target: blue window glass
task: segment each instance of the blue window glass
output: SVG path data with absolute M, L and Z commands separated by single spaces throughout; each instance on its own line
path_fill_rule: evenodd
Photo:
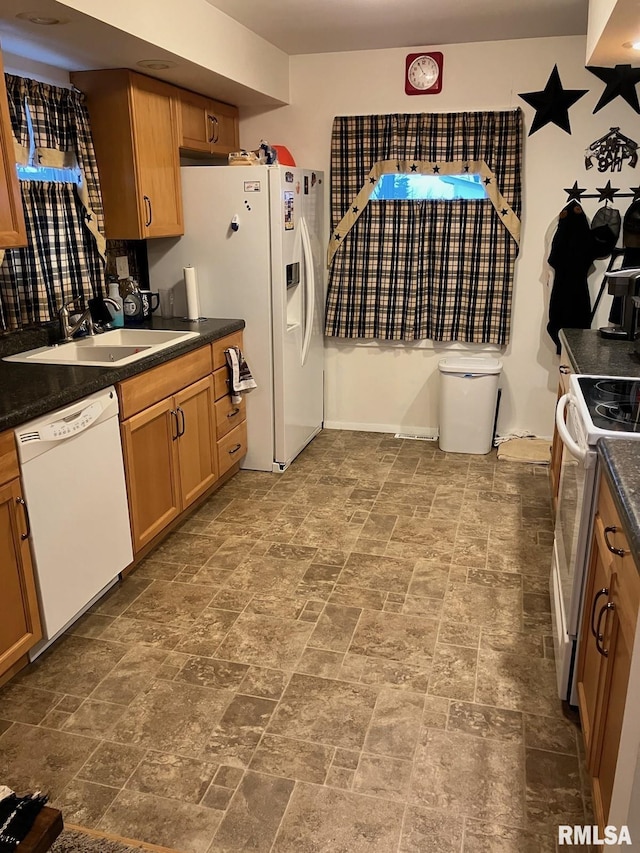
M 374 188 L 370 198 L 372 201 L 396 199 L 427 200 L 488 199 L 481 175 L 473 174 L 445 175 L 447 176 L 433 175 L 405 174 L 394 173 L 381 176 Z

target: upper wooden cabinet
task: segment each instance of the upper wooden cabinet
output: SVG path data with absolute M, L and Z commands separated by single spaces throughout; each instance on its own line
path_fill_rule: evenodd
M 126 69 L 78 72 L 70 74 L 72 83 L 86 95 L 103 197 L 106 237 L 110 239 L 136 239 L 182 235 L 184 231 L 182 213 L 177 126 L 174 87 Z
M 200 95 L 178 89 L 179 143 L 181 149 L 188 151 L 212 155 L 217 154 L 226 155 L 239 149 L 238 111 L 236 107 L 214 101 Z
M 0 249 L 13 248 L 27 245 L 27 241 L 21 196 L 16 171 L 13 137 L 11 129 L 4 78 L 2 59 L 0 54 L 0 237 Z

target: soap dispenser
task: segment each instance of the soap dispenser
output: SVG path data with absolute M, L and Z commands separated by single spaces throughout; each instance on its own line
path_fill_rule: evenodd
M 112 323 L 113 327 L 119 328 L 124 326 L 123 300 L 122 299 L 119 292 L 119 284 L 117 280 L 108 282 L 108 295 L 111 300 L 119 306 L 117 309 L 110 305 L 108 306 L 112 317 Z

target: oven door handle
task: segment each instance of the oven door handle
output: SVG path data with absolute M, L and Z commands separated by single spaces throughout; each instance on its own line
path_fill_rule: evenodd
M 557 402 L 555 417 L 556 427 L 563 443 L 574 457 L 583 462 L 587 455 L 586 449 L 581 448 L 573 438 L 569 432 L 566 425 L 564 416 L 565 410 L 570 401 L 569 394 L 563 394 Z

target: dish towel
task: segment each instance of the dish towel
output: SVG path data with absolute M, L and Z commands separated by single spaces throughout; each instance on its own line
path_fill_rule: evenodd
M 0 853 L 11 853 L 18 848 L 21 841 L 25 838 L 32 826 L 38 814 L 47 801 L 47 797 L 37 792 L 31 795 L 19 797 L 9 788 L 5 786 L 0 786 Z
M 230 385 L 230 394 L 233 403 L 238 404 L 241 400 L 241 393 L 249 391 L 257 387 L 257 385 L 243 356 L 241 350 L 237 347 L 230 347 L 224 351 L 229 371 Z
M 497 457 L 499 461 L 530 463 L 528 464 L 548 465 L 550 462 L 551 450 L 551 445 L 550 441 L 546 439 L 528 438 L 512 438 L 501 443 L 498 448 Z

